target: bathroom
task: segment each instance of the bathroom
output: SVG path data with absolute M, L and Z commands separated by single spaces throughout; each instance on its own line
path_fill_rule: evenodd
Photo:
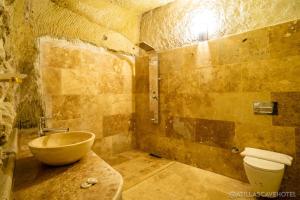
M 69 0 L 0 0 L 1 32 L 0 81 L 0 199 L 8 200 L 73 199 L 157 200 L 202 199 L 216 200 L 229 199 L 300 199 L 300 64 L 300 0 Z

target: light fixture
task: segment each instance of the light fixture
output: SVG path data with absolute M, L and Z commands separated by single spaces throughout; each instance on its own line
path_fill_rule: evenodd
M 212 34 L 216 32 L 217 28 L 217 17 L 214 11 L 210 9 L 199 9 L 192 11 L 189 15 L 190 20 L 189 25 L 190 29 L 190 33 L 191 33 L 193 38 L 199 40 L 207 40 L 210 34 Z

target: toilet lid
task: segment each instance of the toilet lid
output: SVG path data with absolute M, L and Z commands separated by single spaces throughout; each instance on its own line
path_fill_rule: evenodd
M 244 156 L 244 162 L 249 165 L 256 168 L 263 170 L 272 171 L 276 171 L 283 170 L 284 168 L 284 164 L 274 162 L 261 159 L 260 159 L 253 157 L 246 156 L 245 158 Z

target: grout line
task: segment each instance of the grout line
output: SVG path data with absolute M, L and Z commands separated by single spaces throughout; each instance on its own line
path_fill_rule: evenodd
M 176 161 L 170 161 L 169 163 L 154 171 L 142 178 L 144 179 L 134 184 L 126 189 L 123 190 L 123 192 L 125 192 L 138 185 L 150 178 L 155 175 L 165 170 L 171 166 L 172 165 L 176 163 Z

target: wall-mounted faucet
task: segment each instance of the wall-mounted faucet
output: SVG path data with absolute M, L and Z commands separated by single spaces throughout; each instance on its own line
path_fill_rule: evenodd
M 38 135 L 39 137 L 47 135 L 46 134 L 46 132 L 69 132 L 69 128 L 47 128 L 46 124 L 46 120 L 49 119 L 50 119 L 52 118 L 40 117 L 39 122 L 39 126 Z

